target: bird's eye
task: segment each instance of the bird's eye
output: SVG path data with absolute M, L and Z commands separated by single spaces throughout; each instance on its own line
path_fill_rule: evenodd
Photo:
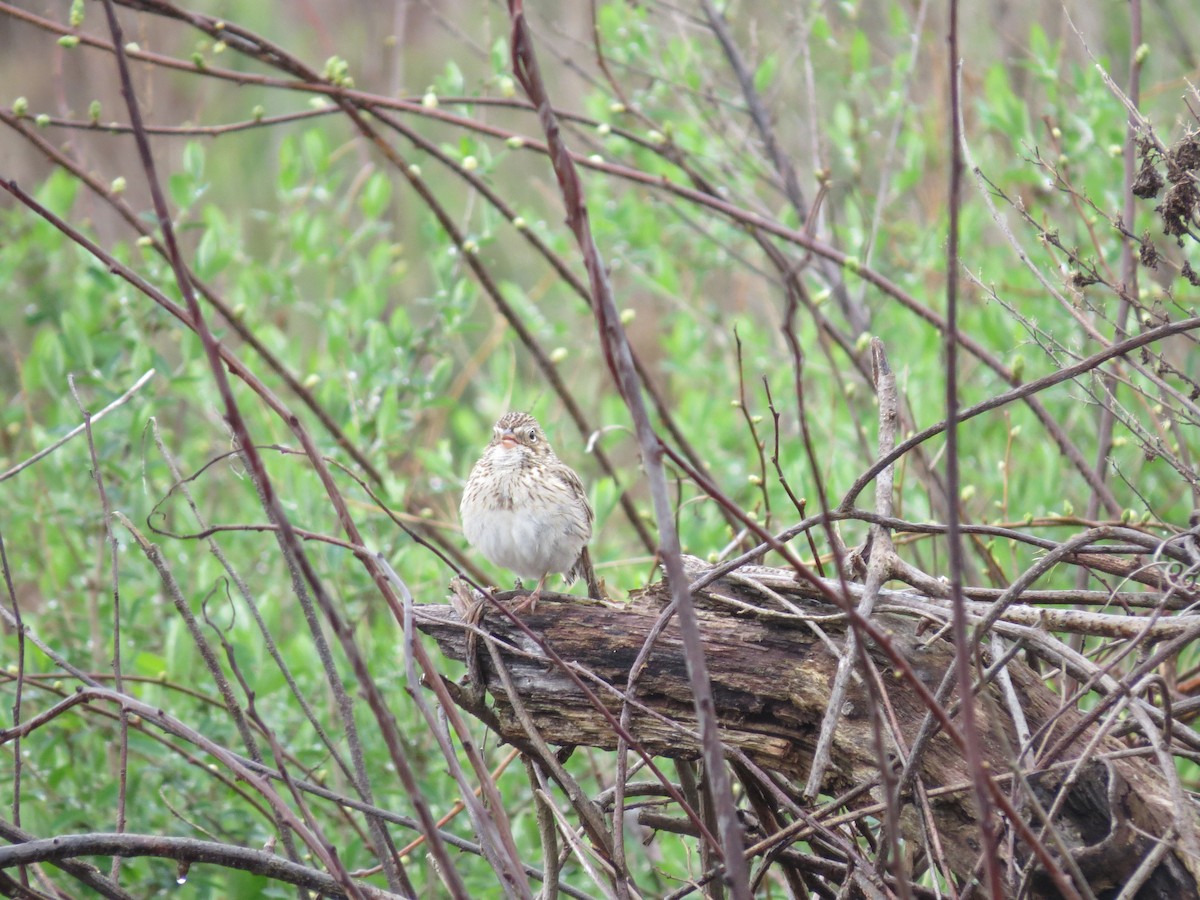
M 531 443 L 537 442 L 538 437 L 536 429 L 531 428 L 528 433 L 528 437 Z

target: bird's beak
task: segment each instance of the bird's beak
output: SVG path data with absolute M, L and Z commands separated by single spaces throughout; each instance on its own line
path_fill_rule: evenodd
M 511 429 L 506 429 L 501 432 L 501 445 L 506 449 L 511 449 L 517 445 L 516 437 Z

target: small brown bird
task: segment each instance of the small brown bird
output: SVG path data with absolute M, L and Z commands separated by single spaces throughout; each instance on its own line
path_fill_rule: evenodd
M 591 592 L 599 596 L 586 545 L 592 534 L 593 513 L 578 475 L 557 457 L 536 420 L 525 412 L 509 412 L 494 425 L 492 439 L 469 476 L 459 508 L 464 532 L 470 544 L 492 563 L 514 571 L 520 578 L 537 579 L 537 585 L 527 604 L 534 609 L 549 573 L 562 573 L 568 585 L 584 574 Z

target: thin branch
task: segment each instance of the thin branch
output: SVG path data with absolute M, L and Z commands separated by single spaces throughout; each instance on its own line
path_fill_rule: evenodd
M 7 480 L 49 455 L 74 438 L 86 431 L 88 423 L 84 422 L 72 429 L 56 441 L 14 466 L 0 474 L 0 482 Z M 157 372 L 152 368 L 144 373 L 129 389 L 98 412 L 90 416 L 90 422 L 94 424 L 116 409 L 128 402 Z M 6 186 L 1 182 L 0 186 Z
M 83 419 L 92 472 L 102 512 L 104 543 L 108 546 L 112 605 L 112 649 L 111 664 L 114 677 L 114 687 L 119 693 L 124 691 L 123 679 L 120 576 L 118 544 L 112 529 L 113 515 L 95 445 L 91 414 L 78 393 L 73 375 L 68 375 L 69 388 Z M 128 717 L 122 710 L 119 723 L 117 758 L 116 832 L 123 833 L 126 827 L 129 748 L 128 738 L 129 726 Z M 120 870 L 120 856 L 113 856 L 109 877 L 115 882 L 119 882 Z
M 509 0 L 509 13 L 512 24 L 512 56 L 514 72 L 537 109 L 566 208 L 568 222 L 581 249 L 591 282 L 595 314 L 607 361 L 634 422 L 660 535 L 660 548 L 687 647 L 686 660 L 720 832 L 727 877 L 735 900 L 749 900 L 749 870 L 744 858 L 744 841 L 719 738 L 715 710 L 697 620 L 684 570 L 662 462 L 663 447 L 649 420 L 625 332 L 618 316 L 608 279 L 592 236 L 578 174 L 562 140 L 560 130 L 543 84 L 521 0 Z
M 944 337 L 946 418 L 947 537 L 950 589 L 953 606 L 952 632 L 955 649 L 955 674 L 959 689 L 959 707 L 965 741 L 965 753 L 978 809 L 981 849 L 990 895 L 996 899 L 1004 895 L 998 857 L 999 839 L 988 788 L 989 774 L 984 768 L 976 723 L 975 700 L 971 685 L 973 647 L 968 641 L 963 595 L 963 546 L 959 518 L 959 456 L 958 343 L 955 337 L 958 319 L 959 249 L 959 220 L 961 209 L 962 162 L 960 104 L 960 70 L 958 22 L 958 0 L 950 0 L 948 34 L 949 54 L 948 77 L 951 116 L 949 192 L 949 230 L 946 273 L 947 331 Z
M 958 424 L 1019 399 L 1026 399 L 1049 388 L 1094 370 L 1110 360 L 1124 356 L 1139 348 L 1174 335 L 1200 329 L 1200 317 L 1191 317 L 1164 324 L 1145 331 L 1128 339 L 1111 345 L 1073 365 L 997 395 L 959 412 L 957 416 Z M 892 453 L 877 461 L 857 478 L 842 500 L 839 510 L 847 510 L 862 491 L 882 470 L 918 445 L 946 431 L 948 424 L 944 421 L 927 428 L 900 443 Z
M 289 861 L 271 852 L 184 837 L 122 833 L 67 834 L 0 847 L 0 869 L 39 862 L 71 861 L 80 856 L 154 857 L 173 860 L 183 864 L 211 864 L 246 872 L 339 898 L 360 896 L 369 900 L 387 900 L 398 895 L 355 881 L 351 892 L 341 881 L 321 871 Z

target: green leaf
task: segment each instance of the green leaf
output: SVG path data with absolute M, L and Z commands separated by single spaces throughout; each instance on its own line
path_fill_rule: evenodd
M 1035 60 L 1044 62 L 1050 59 L 1053 54 L 1050 42 L 1043 27 L 1035 21 L 1030 27 L 1029 48 L 1029 54 Z
M 813 42 L 826 42 L 830 40 L 832 36 L 832 32 L 828 20 L 825 15 L 819 13 L 814 15 L 811 24 L 811 38 Z
M 510 65 L 510 53 L 508 40 L 504 37 L 498 37 L 492 44 L 490 52 L 491 65 L 494 73 L 499 74 L 508 73 Z
M 47 389 L 60 391 L 65 382 L 66 368 L 65 357 L 58 331 L 46 328 L 37 330 L 24 369 L 24 381 L 28 388 L 34 390 Z
M 368 178 L 360 197 L 360 207 L 365 217 L 369 219 L 379 219 L 386 210 L 391 197 L 392 187 L 390 176 L 383 172 L 376 172 Z
M 181 210 L 187 209 L 193 201 L 192 180 L 188 175 L 181 173 L 173 173 L 168 176 L 167 182 L 168 194 L 177 208 Z
M 185 146 L 182 157 L 183 169 L 187 172 L 194 182 L 200 182 L 204 181 L 205 159 L 205 149 L 198 141 L 189 141 Z
M 764 93 L 774 85 L 779 63 L 779 57 L 775 54 L 769 54 L 759 66 L 754 76 L 754 87 L 757 92 Z
M 981 115 L 986 124 L 1008 135 L 1015 140 L 1027 134 L 1025 123 L 1026 107 L 1022 100 L 1014 94 L 1007 69 L 1001 63 L 991 67 L 984 76 L 984 99 L 980 106 Z
M 142 650 L 137 653 L 133 662 L 133 673 L 152 678 L 157 678 L 166 672 L 166 662 L 161 655 Z
M 202 213 L 206 227 L 197 247 L 195 258 L 197 273 L 203 278 L 211 278 L 230 265 L 233 260 L 233 243 L 232 227 L 218 208 L 214 206 L 207 206 Z
M 294 140 L 289 137 L 280 142 L 278 154 L 277 184 L 283 192 L 288 193 L 295 189 L 299 183 L 301 175 L 301 160 L 296 148 Z
M 864 30 L 856 29 L 852 36 L 849 56 L 851 73 L 864 74 L 869 70 L 871 56 L 870 40 Z
M 55 170 L 46 180 L 35 193 L 37 200 L 57 215 L 64 218 L 68 217 L 79 188 L 79 182 L 72 177 L 63 170 Z
M 327 172 L 330 166 L 330 152 L 328 140 L 324 132 L 317 129 L 309 129 L 301 137 L 304 159 L 314 174 L 321 174 Z
M 466 91 L 464 75 L 460 67 L 452 59 L 447 61 L 443 73 L 437 82 L 438 94 L 463 95 Z

